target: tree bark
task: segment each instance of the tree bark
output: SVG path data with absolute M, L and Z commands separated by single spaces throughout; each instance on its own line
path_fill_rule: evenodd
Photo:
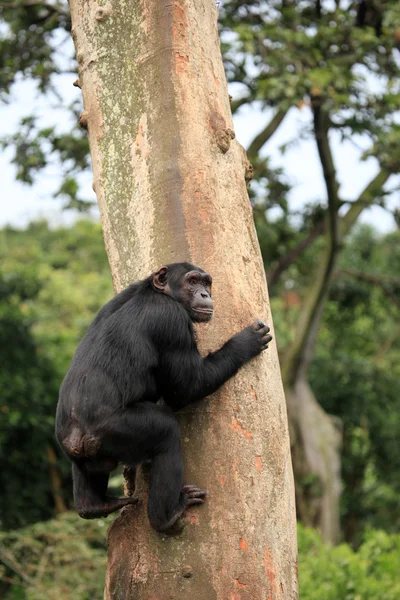
M 246 158 L 242 147 L 234 140 L 228 95 L 219 46 L 216 8 L 213 0 L 154 0 L 127 2 L 113 0 L 100 5 L 92 0 L 70 0 L 74 38 L 76 46 L 94 173 L 94 185 L 100 208 L 106 246 L 116 291 L 171 261 L 189 260 L 208 270 L 213 276 L 216 317 L 214 323 L 197 328 L 203 353 L 220 346 L 226 339 L 259 316 L 271 323 L 266 283 L 245 182 Z M 107 600 L 153 599 L 238 600 L 248 598 L 268 600 L 297 598 L 297 562 L 294 494 L 285 403 L 276 348 L 272 343 L 268 351 L 245 367 L 216 394 L 180 414 L 181 432 L 187 482 L 193 482 L 209 491 L 205 506 L 187 511 L 183 532 L 176 537 L 161 536 L 151 529 L 147 520 L 145 479 L 141 474 L 137 480 L 138 506 L 126 509 L 113 523 L 108 534 L 108 567 L 105 596 Z
M 62 483 L 60 475 L 57 468 L 57 456 L 55 452 L 53 447 L 49 445 L 47 448 L 47 453 L 52 494 L 53 495 L 54 505 L 57 513 L 60 514 L 67 512 L 68 509 L 64 501 L 62 494 Z

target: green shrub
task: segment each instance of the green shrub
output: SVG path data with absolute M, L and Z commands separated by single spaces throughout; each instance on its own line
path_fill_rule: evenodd
M 0 533 L 0 597 L 5 600 L 102 600 L 106 562 L 106 530 L 113 518 L 89 521 L 82 520 L 74 513 L 67 513 L 54 520 L 39 523 L 17 530 Z
M 82 520 L 74 513 L 68 513 L 50 521 L 37 523 L 19 530 L 0 533 L 0 597 L 4 600 L 102 600 L 106 562 L 106 530 L 113 518 L 89 521 Z M 398 600 L 400 596 L 400 535 L 371 530 L 356 553 L 346 543 L 333 548 L 324 544 L 316 531 L 298 526 L 300 600 Z
M 333 547 L 324 544 L 316 531 L 298 526 L 299 560 L 299 576 L 300 600 L 398 600 L 400 596 L 400 534 L 388 534 L 382 531 L 374 530 L 367 531 L 364 541 L 356 553 L 346 543 Z

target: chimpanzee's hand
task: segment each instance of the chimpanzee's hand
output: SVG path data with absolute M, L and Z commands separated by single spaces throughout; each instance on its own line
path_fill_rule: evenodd
M 249 360 L 259 354 L 264 350 L 268 348 L 268 345 L 272 338 L 269 334 L 270 328 L 261 320 L 257 320 L 251 325 L 243 330 L 238 334 L 235 337 L 240 343 L 244 351 L 248 354 Z

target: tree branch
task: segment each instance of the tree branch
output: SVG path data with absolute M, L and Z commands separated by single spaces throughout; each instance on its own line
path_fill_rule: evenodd
M 25 573 L 23 566 L 18 563 L 13 554 L 0 543 L 0 561 L 15 573 L 21 578 L 21 583 L 26 586 L 30 586 L 34 583 L 32 579 Z
M 250 145 L 247 150 L 247 155 L 249 156 L 250 160 L 255 157 L 264 145 L 272 136 L 278 128 L 288 111 L 278 110 L 272 119 L 264 129 L 254 139 Z
M 339 237 L 343 238 L 347 235 L 362 211 L 366 208 L 370 207 L 375 201 L 376 195 L 379 194 L 390 175 L 388 172 L 382 170 L 366 187 L 355 201 L 341 200 L 338 204 L 339 208 L 347 203 L 351 205 L 348 211 L 343 217 L 338 219 L 339 227 Z M 293 249 L 286 255 L 280 258 L 277 265 L 268 277 L 268 282 L 270 286 L 275 285 L 285 270 L 297 259 L 299 255 L 313 243 L 317 237 L 325 232 L 327 227 L 327 218 L 320 223 Z
M 326 228 L 326 219 L 318 223 L 305 238 L 298 243 L 289 253 L 281 257 L 270 275 L 267 274 L 268 286 L 270 287 L 276 284 L 282 274 L 296 259 L 299 255 L 315 241 L 315 239 L 325 232 Z
M 246 96 L 235 100 L 232 100 L 230 104 L 232 114 L 233 114 L 243 105 L 252 101 L 249 97 Z
M 290 348 L 283 366 L 283 378 L 286 385 L 293 386 L 297 379 L 305 377 L 305 372 L 311 359 L 315 344 L 316 336 L 333 273 L 334 266 L 339 248 L 338 233 L 338 216 L 337 212 L 339 203 L 336 173 L 328 138 L 329 124 L 328 116 L 321 103 L 321 99 L 317 98 L 313 103 L 314 131 L 328 195 L 328 209 L 327 230 L 329 235 L 325 249 L 314 280 L 309 290 L 299 316 L 295 340 Z
M 366 187 L 355 202 L 351 206 L 346 214 L 340 220 L 340 231 L 341 237 L 345 237 L 349 232 L 363 210 L 374 204 L 377 195 L 381 192 L 384 185 L 390 177 L 390 173 L 383 168 Z
M 336 176 L 336 172 L 328 138 L 329 124 L 328 116 L 321 104 L 321 99 L 317 98 L 313 103 L 314 129 L 316 141 L 323 172 L 328 198 L 328 217 L 330 237 L 330 243 L 334 252 L 338 244 L 338 221 L 337 216 L 339 204 L 338 189 L 339 188 Z

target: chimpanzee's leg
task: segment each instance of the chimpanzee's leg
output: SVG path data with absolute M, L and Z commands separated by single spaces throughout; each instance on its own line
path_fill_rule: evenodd
M 183 466 L 181 454 L 179 426 L 173 413 L 168 407 L 158 405 L 148 402 L 141 402 L 108 420 L 109 433 L 103 437 L 102 450 L 107 455 L 111 455 L 126 464 L 138 464 L 148 459 L 152 459 L 149 488 L 149 503 L 148 507 L 150 524 L 158 531 L 165 531 L 171 527 L 189 505 L 204 503 L 205 492 L 194 486 L 183 486 Z
M 178 432 L 178 437 L 170 440 L 170 447 L 164 451 L 158 453 L 153 459 L 150 476 L 148 509 L 149 519 L 152 526 L 156 531 L 164 532 L 171 528 L 188 506 L 195 504 L 203 504 L 206 493 L 195 486 L 183 486 L 183 467 Z
M 127 505 L 136 503 L 137 499 L 132 497 L 124 498 L 114 498 L 106 496 L 109 476 L 109 472 L 88 472 L 83 464 L 72 463 L 73 489 L 75 509 L 82 518 L 89 519 L 106 516 L 110 513 L 122 508 Z

